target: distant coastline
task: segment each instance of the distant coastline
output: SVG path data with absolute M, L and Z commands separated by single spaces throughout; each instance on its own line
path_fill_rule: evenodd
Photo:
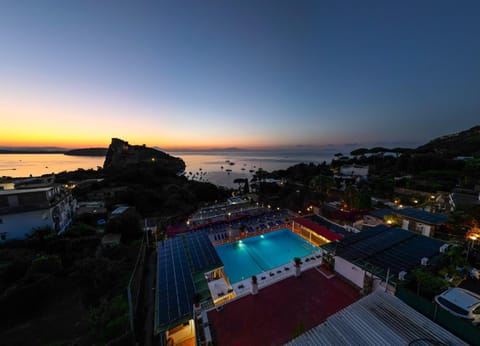
M 0 154 L 57 154 L 61 154 L 71 156 L 84 156 L 101 157 L 105 157 L 108 149 L 106 148 L 89 148 L 85 149 L 75 149 L 71 150 L 63 149 L 48 150 L 38 149 L 39 150 L 31 149 L 14 149 L 10 150 L 0 149 Z
M 87 148 L 85 149 L 75 149 L 64 152 L 64 155 L 75 156 L 84 156 L 101 157 L 105 157 L 107 153 L 108 149 L 106 148 Z

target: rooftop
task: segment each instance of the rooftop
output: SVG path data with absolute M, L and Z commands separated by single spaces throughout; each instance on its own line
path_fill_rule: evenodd
M 198 231 L 179 236 L 158 243 L 157 282 L 155 328 L 157 333 L 179 324 L 191 318 L 193 309 L 193 295 L 209 289 L 203 274 L 213 269 L 224 266 L 208 238 L 207 232 Z
M 392 274 L 396 274 L 403 270 L 407 271 L 419 265 L 423 257 L 430 258 L 438 254 L 441 246 L 445 244 L 444 242 L 409 231 L 398 228 L 392 228 L 382 225 L 360 232 L 343 239 L 336 244 L 336 255 L 356 264 L 362 267 L 374 267 L 381 271 L 386 271 L 389 269 Z
M 363 298 L 330 317 L 325 322 L 310 330 L 288 343 L 287 346 L 314 345 L 412 345 L 416 340 L 418 345 L 468 345 L 463 341 L 404 303 L 399 299 L 389 294 L 377 291 Z
M 349 232 L 346 231 L 345 228 L 323 217 L 313 214 L 305 217 L 319 225 L 324 227 L 334 232 L 343 236 L 347 235 Z
M 292 339 L 298 329 L 307 330 L 324 321 L 330 316 L 359 299 L 360 295 L 355 289 L 337 278 L 327 279 L 314 268 L 301 273 L 301 278 L 291 277 L 273 285 L 260 290 L 257 295 L 248 295 L 225 305 L 221 311 L 212 310 L 207 314 L 218 345 L 280 345 Z
M 121 206 L 119 207 L 118 207 L 114 210 L 112 211 L 111 215 L 113 216 L 117 216 L 122 214 L 127 211 L 130 207 L 128 206 Z
M 13 195 L 30 193 L 43 192 L 45 192 L 54 189 L 53 185 L 48 187 L 44 187 L 25 189 L 16 189 L 4 190 L 0 190 L 0 195 Z
M 440 225 L 446 222 L 448 218 L 447 214 L 442 214 L 432 213 L 416 208 L 407 208 L 401 209 L 396 210 L 396 213 L 405 217 L 428 224 L 435 225 Z
M 330 239 L 328 240 L 333 241 L 338 240 L 343 238 L 343 235 L 337 233 L 332 230 L 320 225 L 308 218 L 300 217 L 293 219 L 293 221 L 311 230 L 325 238 Z
M 371 215 L 378 218 L 383 219 L 385 216 L 394 214 L 396 212 L 391 209 L 386 208 L 384 209 L 374 210 L 369 213 Z

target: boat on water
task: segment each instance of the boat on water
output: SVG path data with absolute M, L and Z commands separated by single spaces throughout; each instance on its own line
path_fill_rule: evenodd
M 253 173 L 256 172 L 252 169 L 249 170 L 250 173 Z
M 232 166 L 236 164 L 233 162 L 229 162 L 229 166 L 230 165 Z
M 244 166 L 243 168 L 242 166 L 241 170 L 245 170 Z

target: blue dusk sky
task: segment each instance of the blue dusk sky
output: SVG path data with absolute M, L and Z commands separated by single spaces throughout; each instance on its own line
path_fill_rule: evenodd
M 480 1 L 233 1 L 74 1 L 2 1 L 0 8 L 0 115 L 1 119 L 0 142 L 1 146 L 50 145 L 68 147 L 107 146 L 111 137 L 119 137 L 136 144 L 144 143 L 168 149 L 237 147 L 252 148 L 340 145 L 351 143 L 362 145 L 419 145 L 435 137 L 469 128 L 480 123 Z

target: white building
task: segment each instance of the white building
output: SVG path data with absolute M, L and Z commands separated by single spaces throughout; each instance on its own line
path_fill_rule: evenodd
M 344 183 L 347 181 L 353 181 L 357 183 L 363 180 L 367 180 L 368 178 L 369 166 L 351 165 L 346 165 L 340 167 L 339 173 L 334 175 L 334 178 L 343 182 Z
M 368 175 L 369 167 L 367 166 L 354 165 L 351 165 L 347 166 L 341 166 L 340 169 L 340 174 L 346 176 L 359 177 L 365 179 L 366 179 Z
M 60 186 L 49 186 L 45 187 L 24 189 L 0 190 L 0 242 L 17 239 L 24 239 L 34 228 L 50 226 L 57 234 L 63 232 L 70 223 L 74 214 L 76 205 L 76 201 L 72 196 L 70 191 Z

